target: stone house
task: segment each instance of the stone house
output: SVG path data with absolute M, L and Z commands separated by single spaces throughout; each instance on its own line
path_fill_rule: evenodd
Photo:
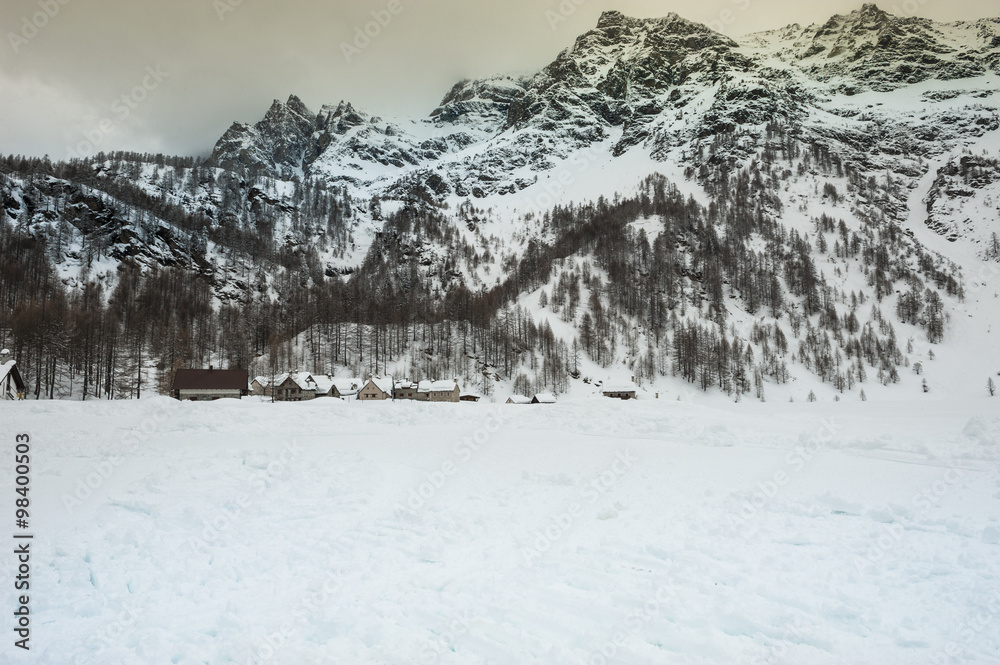
M 358 400 L 363 401 L 385 401 L 393 398 L 393 392 L 394 384 L 391 377 L 385 378 L 379 378 L 373 377 L 368 380 L 361 389 L 358 394 Z

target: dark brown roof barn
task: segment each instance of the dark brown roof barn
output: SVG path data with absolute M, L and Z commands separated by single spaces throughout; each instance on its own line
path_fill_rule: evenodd
M 210 369 L 206 370 L 184 369 L 178 369 L 175 374 L 173 386 L 173 390 L 237 390 L 244 391 L 248 390 L 249 374 L 248 370 L 220 370 Z

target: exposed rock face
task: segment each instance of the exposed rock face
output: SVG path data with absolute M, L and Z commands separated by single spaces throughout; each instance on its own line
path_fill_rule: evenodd
M 479 197 L 520 191 L 581 150 L 598 150 L 615 157 L 643 149 L 655 160 L 667 160 L 674 149 L 776 122 L 793 125 L 806 136 L 842 142 L 855 150 L 931 156 L 942 149 L 939 144 L 990 131 L 998 125 L 996 110 L 952 103 L 967 96 L 988 97 L 995 86 L 985 79 L 1000 72 L 1000 18 L 945 24 L 918 18 L 896 17 L 868 3 L 858 10 L 806 28 L 796 25 L 735 40 L 673 14 L 657 19 L 635 19 L 614 11 L 603 13 L 594 29 L 581 36 L 546 67 L 531 77 L 496 77 L 458 82 L 427 118 L 390 121 L 364 113 L 345 101 L 312 114 L 296 96 L 275 104 L 257 125 L 235 123 L 215 147 L 214 161 L 227 168 L 238 167 L 285 180 L 296 175 L 376 189 L 379 195 L 439 199 L 445 196 Z M 969 82 L 969 91 L 931 88 L 922 92 L 925 108 L 892 115 L 876 107 L 866 112 L 844 101 L 866 92 L 886 93 L 933 80 L 950 85 L 960 80 Z M 831 115 L 846 120 L 831 124 Z
M 252 170 L 263 168 L 267 173 L 278 177 L 289 178 L 300 168 L 305 159 L 317 151 L 312 143 L 316 122 L 315 115 L 293 94 L 285 104 L 275 100 L 262 121 L 252 126 L 242 123 L 236 123 L 229 129 L 216 146 L 213 155 L 220 166 L 231 169 L 241 167 Z
M 926 198 L 927 226 L 952 242 L 964 237 L 970 239 L 977 245 L 980 258 L 1000 262 L 1000 160 L 974 155 L 966 155 L 956 159 L 950 160 L 937 170 L 934 181 Z
M 738 44 L 702 25 L 685 20 L 673 13 L 662 19 L 633 19 L 616 12 L 604 12 L 596 29 L 580 37 L 573 48 L 563 52 L 554 62 L 532 79 L 524 96 L 511 105 L 506 128 L 531 127 L 542 131 L 558 133 L 580 145 L 588 145 L 608 137 L 607 127 L 624 127 L 623 143 L 615 149 L 620 152 L 648 136 L 646 129 L 651 121 L 676 105 L 683 95 L 670 93 L 685 85 L 712 86 L 725 79 L 730 71 L 751 69 L 750 61 L 734 51 Z
M 527 80 L 508 77 L 495 77 L 490 79 L 476 80 L 465 80 L 455 85 L 444 98 L 439 107 L 430 114 L 432 118 L 441 123 L 486 125 L 490 131 L 498 131 L 506 121 L 511 104 L 524 96 Z
M 837 90 L 851 94 L 867 90 L 886 91 L 932 79 L 949 80 L 979 76 L 989 71 L 1000 72 L 997 34 L 1000 22 L 996 19 L 942 25 L 923 18 L 894 16 L 871 4 L 865 4 L 861 10 L 833 17 L 823 25 L 813 25 L 803 29 L 796 25 L 782 31 L 756 36 L 772 47 L 779 58 L 816 81 L 831 84 Z

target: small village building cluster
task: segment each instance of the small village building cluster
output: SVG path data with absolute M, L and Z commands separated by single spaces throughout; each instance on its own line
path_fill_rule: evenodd
M 417 383 L 406 381 L 396 382 L 394 386 L 394 398 L 418 401 L 441 402 L 461 402 L 461 392 L 457 379 L 453 381 L 424 381 Z
M 426 381 L 415 382 L 407 381 L 394 381 L 391 377 L 387 378 L 373 377 L 367 381 L 361 390 L 358 398 L 363 401 L 402 400 L 447 403 L 470 402 L 477 402 L 481 399 L 478 394 L 461 390 L 458 380 Z
M 275 401 L 294 402 L 308 401 L 324 397 L 365 401 L 403 400 L 442 403 L 477 402 L 482 398 L 477 393 L 461 391 L 458 379 L 414 382 L 405 380 L 396 381 L 391 377 L 372 377 L 366 380 L 300 372 L 285 373 L 271 377 L 259 376 L 250 381 L 248 370 L 221 370 L 210 366 L 207 370 L 195 369 L 179 369 L 175 373 L 172 389 L 172 396 L 181 401 L 212 401 L 220 399 L 238 399 L 250 395 L 270 397 Z M 0 401 L 23 400 L 26 395 L 25 385 L 9 350 L 4 348 L 0 353 Z M 604 397 L 623 400 L 637 400 L 637 389 L 634 383 L 600 386 Z M 557 404 L 557 399 L 552 393 L 538 393 L 532 397 L 513 395 L 505 403 L 514 405 L 543 404 Z
M 340 378 L 329 375 L 293 372 L 272 376 L 259 376 L 248 382 L 248 372 L 244 370 L 217 370 L 211 367 L 207 370 L 184 369 L 176 371 L 172 393 L 178 400 L 205 401 L 227 398 L 240 398 L 250 394 L 262 397 L 271 397 L 273 401 L 294 402 L 309 401 L 324 397 L 344 400 L 373 401 L 403 400 L 442 403 L 477 402 L 482 398 L 477 393 L 461 391 L 458 379 L 414 382 L 406 380 L 397 381 L 390 377 L 374 377 L 364 380 L 357 378 Z M 0 399 L 13 399 L 12 395 L 23 395 L 24 388 L 13 362 L 4 363 L 0 356 Z M 637 399 L 637 389 L 634 383 L 601 386 L 603 397 L 624 400 Z M 531 397 L 512 395 L 505 403 L 516 405 L 540 404 L 547 405 L 557 404 L 557 397 L 550 393 L 538 393 Z
M 272 379 L 268 377 L 256 377 L 251 384 L 252 394 L 265 397 L 273 397 L 274 401 L 305 401 L 323 397 L 369 401 L 403 400 L 452 403 L 463 402 L 477 402 L 481 399 L 478 394 L 462 391 L 457 379 L 441 381 L 396 381 L 391 377 L 372 377 L 366 380 L 355 378 L 339 378 L 328 375 L 294 372 L 276 376 Z
M 252 394 L 264 397 L 273 397 L 275 401 L 307 401 L 324 397 L 343 399 L 356 397 L 363 382 L 355 378 L 338 378 L 328 375 L 311 374 L 299 372 L 281 374 L 274 377 L 258 376 L 251 383 Z

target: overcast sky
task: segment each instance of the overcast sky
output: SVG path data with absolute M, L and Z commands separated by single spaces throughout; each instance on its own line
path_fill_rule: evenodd
M 233 121 L 257 122 L 274 99 L 296 94 L 312 109 L 346 99 L 359 108 L 386 115 L 427 115 L 458 79 L 500 73 L 537 71 L 594 24 L 603 10 L 616 9 L 631 16 L 656 17 L 673 11 L 733 36 L 794 23 L 808 24 L 859 8 L 862 2 L 836 0 L 808 4 L 797 0 L 561 0 L 454 0 L 176 0 L 0 0 L 0 153 L 48 154 L 54 159 L 65 159 L 74 145 L 85 151 L 88 139 L 103 148 L 204 156 Z M 892 0 L 879 6 L 902 16 L 910 12 L 940 21 L 1000 16 L 999 0 Z M 345 54 L 344 49 L 373 18 L 373 11 L 386 23 L 364 48 Z

